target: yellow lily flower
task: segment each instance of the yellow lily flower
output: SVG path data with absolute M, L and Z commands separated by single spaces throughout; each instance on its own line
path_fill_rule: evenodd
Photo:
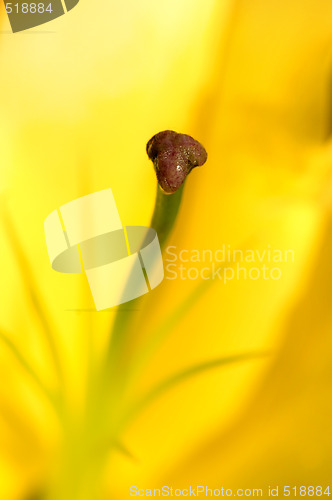
M 261 488 L 267 497 L 269 485 L 283 493 L 285 487 L 322 487 L 324 492 L 330 481 L 330 400 L 331 263 L 331 86 L 332 4 L 325 0 L 262 1 L 170 0 L 166 3 L 147 1 L 107 2 L 80 2 L 70 13 L 34 30 L 12 34 L 3 11 L 0 38 L 1 93 L 0 100 L 1 253 L 0 322 L 1 345 L 0 432 L 0 500 L 98 500 L 130 498 L 131 487 L 147 490 L 167 486 L 182 489 L 203 485 L 212 488 Z M 154 205 L 156 179 L 145 151 L 145 144 L 156 132 L 168 129 L 190 134 L 206 146 L 209 162 L 188 176 L 177 223 L 164 251 L 165 281 L 134 307 L 96 311 L 84 276 L 55 273 L 49 264 L 43 228 L 44 220 L 57 206 L 111 186 L 124 225 L 148 225 Z M 115 363 L 100 382 L 101 367 L 110 347 L 112 326 L 122 314 L 132 318 L 121 339 Z

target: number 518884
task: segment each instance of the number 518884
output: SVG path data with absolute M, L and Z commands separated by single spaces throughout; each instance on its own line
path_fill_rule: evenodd
M 329 487 L 324 488 L 321 486 L 302 486 L 298 487 L 296 486 L 292 487 L 288 486 L 284 486 L 283 494 L 284 496 L 288 496 L 292 495 L 295 496 L 320 496 L 325 495 L 330 496 L 330 492 Z
M 47 5 L 43 3 L 21 3 L 23 4 L 15 3 L 17 4 L 11 3 L 6 3 L 6 10 L 7 14 L 15 13 L 20 14 L 18 13 L 42 14 L 47 12 L 51 14 L 53 12 L 52 8 L 52 4 L 50 3 Z

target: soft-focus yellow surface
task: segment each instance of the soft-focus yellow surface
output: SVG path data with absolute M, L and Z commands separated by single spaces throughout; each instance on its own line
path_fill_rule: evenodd
M 225 285 L 217 280 L 176 326 L 149 362 L 128 397 L 134 398 L 167 376 L 198 362 L 248 351 L 269 350 L 269 356 L 217 369 L 181 384 L 156 401 L 120 437 L 135 460 L 116 450 L 111 454 L 99 479 L 105 499 L 127 500 L 131 484 L 146 488 L 163 485 L 247 488 L 271 485 L 328 485 L 331 479 L 332 355 L 332 203 L 331 94 L 332 2 L 325 0 L 235 0 L 101 1 L 82 1 L 71 13 L 33 31 L 12 35 L 3 15 L 0 39 L 0 186 L 2 210 L 10 214 L 55 330 L 55 340 L 65 374 L 66 395 L 74 415 L 80 412 L 88 376 L 87 368 L 92 344 L 97 360 L 104 352 L 115 311 L 95 312 L 84 276 L 56 274 L 49 264 L 43 232 L 43 220 L 55 208 L 79 196 L 111 186 L 124 224 L 148 225 L 155 197 L 155 178 L 145 153 L 145 143 L 154 133 L 167 128 L 193 135 L 204 144 L 210 157 L 205 167 L 193 171 L 188 179 L 178 223 L 169 243 L 179 249 L 215 250 L 229 244 L 236 248 L 293 250 L 295 259 L 281 264 L 281 280 L 232 280 Z M 25 375 L 4 345 L 0 350 L 0 500 L 26 500 L 33 490 L 48 489 L 61 453 L 61 426 L 47 402 Z M 0 325 L 23 351 L 45 383 L 54 385 L 54 372 L 36 312 L 22 284 L 22 272 L 2 223 L 0 227 L 1 249 Z M 128 358 L 197 285 L 197 280 L 166 280 L 149 297 L 149 310 L 131 333 Z M 81 467 L 68 459 L 68 480 Z M 98 450 L 90 453 L 91 468 L 97 461 Z M 77 500 L 97 500 L 81 492 Z M 83 491 L 86 471 L 82 469 Z

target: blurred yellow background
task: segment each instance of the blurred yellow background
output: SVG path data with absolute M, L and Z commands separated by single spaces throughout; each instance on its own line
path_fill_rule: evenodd
M 81 1 L 70 13 L 36 29 L 12 35 L 2 4 L 0 42 L 0 189 L 3 218 L 0 225 L 1 252 L 0 331 L 22 352 L 46 387 L 55 388 L 57 381 L 46 336 L 53 339 L 63 375 L 62 387 L 70 420 L 78 435 L 70 441 L 50 403 L 4 341 L 0 349 L 0 500 L 29 500 L 45 498 L 60 500 L 128 499 L 131 485 L 147 489 L 165 485 L 181 488 L 200 484 L 212 487 L 247 488 L 291 485 L 328 486 L 331 479 L 332 449 L 332 306 L 332 89 L 332 2 L 325 0 L 170 0 L 163 2 L 124 0 Z M 173 325 L 126 395 L 133 401 L 167 377 L 197 363 L 238 354 L 268 351 L 268 355 L 207 371 L 173 388 L 146 408 L 119 437 L 122 444 L 104 453 L 90 443 L 90 433 L 80 429 L 92 357 L 97 366 L 105 352 L 116 310 L 96 312 L 84 276 L 54 273 L 48 259 L 43 228 L 44 218 L 57 207 L 80 196 L 111 187 L 124 225 L 149 225 L 157 182 L 144 148 L 151 135 L 167 128 L 192 135 L 208 149 L 208 163 L 189 175 L 177 224 L 168 244 L 180 249 L 217 250 L 225 244 L 235 248 L 293 250 L 295 260 L 280 263 L 281 279 L 234 279 L 225 284 L 216 279 Z M 140 348 L 200 284 L 201 280 L 166 280 L 148 296 L 148 307 L 137 312 L 124 355 L 133 363 Z M 97 469 L 91 480 L 88 471 Z

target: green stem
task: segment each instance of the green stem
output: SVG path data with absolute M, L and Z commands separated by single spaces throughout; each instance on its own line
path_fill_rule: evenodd
M 183 184 L 178 191 L 170 195 L 166 195 L 157 184 L 157 192 L 154 211 L 152 217 L 150 225 L 157 233 L 161 249 L 163 249 L 175 225 L 181 203 L 183 192 Z M 117 311 L 105 360 L 107 372 L 113 364 L 118 364 L 116 360 L 121 356 L 122 348 L 128 342 L 128 338 L 130 331 L 130 326 L 135 316 L 135 311 L 143 306 L 146 296 L 132 300 L 128 303 L 120 305 Z
M 130 343 L 131 337 L 135 332 L 132 325 L 136 312 L 147 304 L 147 296 L 142 296 L 128 303 L 120 305 L 117 310 L 112 332 L 106 352 L 104 362 L 95 375 L 95 379 L 91 381 L 91 385 L 88 390 L 86 408 L 87 412 L 86 417 L 87 434 L 93 436 L 97 431 L 96 441 L 100 442 L 103 435 L 113 428 L 120 417 L 122 396 L 126 385 L 129 372 L 126 363 L 126 348 Z M 164 247 L 175 225 L 181 202 L 183 191 L 183 187 L 172 195 L 165 195 L 157 185 L 157 192 L 155 206 L 150 225 L 157 232 L 161 248 Z
M 173 194 L 165 194 L 157 184 L 157 192 L 154 210 L 151 221 L 150 226 L 156 230 L 161 248 L 163 251 L 168 238 L 174 227 L 181 203 L 184 189 L 184 184 Z

